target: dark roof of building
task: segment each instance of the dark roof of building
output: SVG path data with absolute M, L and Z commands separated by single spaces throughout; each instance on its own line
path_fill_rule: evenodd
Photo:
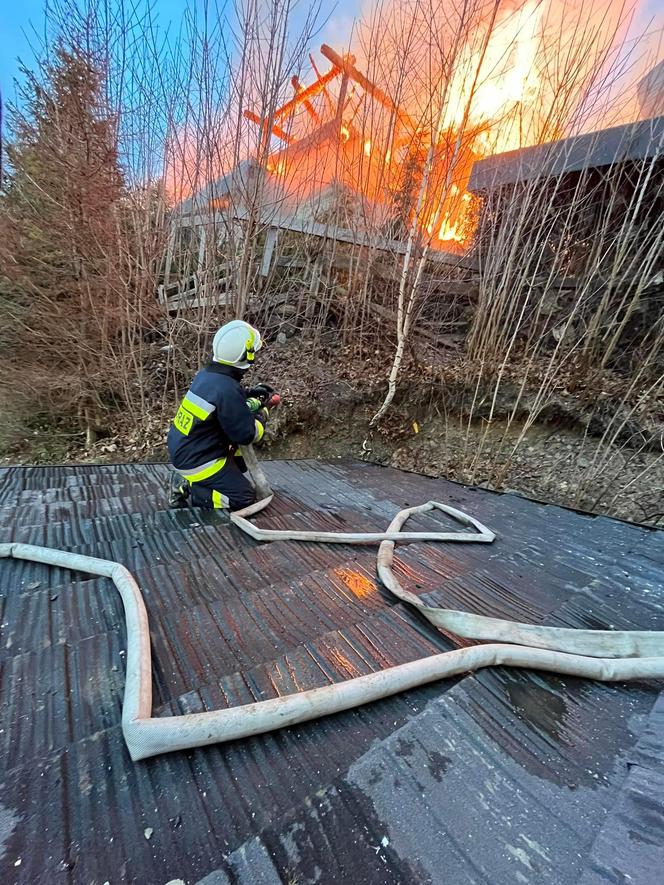
M 645 75 L 640 80 L 637 87 L 637 95 L 640 103 L 641 111 L 644 116 L 654 116 L 664 111 L 664 59 L 656 65 Z
M 662 156 L 664 149 L 664 115 L 652 119 L 610 128 L 491 156 L 473 163 L 468 189 L 476 193 L 494 190 L 502 186 L 544 177 L 549 178 L 593 168 L 605 167 L 628 161 L 637 161 Z
M 26 562 L 0 562 L 0 880 L 4 883 L 305 883 L 564 883 L 656 882 L 664 866 L 664 696 L 658 683 L 609 685 L 527 671 L 495 669 L 431 685 L 347 713 L 262 736 L 131 763 L 120 728 L 125 636 L 120 600 L 110 582 Z M 326 684 L 455 647 L 454 642 L 383 591 L 375 581 L 376 549 L 290 543 L 258 544 L 211 513 L 166 510 L 162 488 L 168 470 L 162 465 L 5 468 L 0 486 L 3 539 L 59 547 L 121 561 L 137 576 L 148 609 L 152 636 L 155 716 L 214 709 Z M 498 533 L 493 545 L 419 544 L 397 548 L 398 573 L 409 588 L 451 606 L 529 622 L 571 627 L 664 629 L 664 532 L 354 461 L 325 463 L 306 461 L 267 464 L 278 498 L 256 521 L 265 526 L 368 530 L 384 528 L 397 508 L 434 498 L 467 510 Z M 436 513 L 413 521 L 423 528 L 445 518 Z

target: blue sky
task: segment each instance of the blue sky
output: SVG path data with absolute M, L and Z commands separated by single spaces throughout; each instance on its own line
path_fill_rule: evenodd
M 13 79 L 20 76 L 18 58 L 28 66 L 32 67 L 33 53 L 31 48 L 39 39 L 38 35 L 43 34 L 45 18 L 44 14 L 45 0 L 2 0 L 2 7 L 0 11 L 0 86 L 3 96 L 10 97 L 13 93 Z M 161 22 L 166 26 L 169 22 L 179 20 L 184 4 L 181 0 L 156 0 L 155 5 Z
M 0 89 L 4 97 L 10 98 L 14 93 L 13 79 L 20 76 L 19 58 L 28 66 L 32 66 L 33 52 L 31 48 L 44 30 L 44 10 L 45 0 L 0 0 Z M 351 32 L 353 17 L 359 5 L 357 0 L 337 0 L 333 3 L 325 3 L 323 21 L 331 16 L 316 39 L 317 44 L 328 40 L 338 43 L 346 39 Z M 186 0 L 154 0 L 154 6 L 159 26 L 165 30 L 171 24 L 175 27 L 180 20 Z M 294 24 L 307 6 L 308 0 L 301 0 L 295 9 Z M 201 8 L 204 0 L 189 0 Z
M 18 57 L 30 67 L 32 59 L 31 45 L 35 40 L 35 34 L 44 31 L 44 0 L 3 0 L 0 12 L 0 88 L 4 98 L 10 98 L 13 94 L 13 79 L 19 75 Z M 360 4 L 355 0 L 337 0 L 337 4 L 324 4 L 325 11 L 334 9 L 330 19 L 317 39 L 317 43 L 327 41 L 339 47 L 351 32 L 353 18 Z M 634 33 L 641 33 L 651 19 L 657 19 L 656 26 L 661 29 L 664 25 L 664 13 L 662 9 L 662 0 L 641 0 L 634 28 Z M 153 0 L 160 25 L 165 29 L 169 23 L 179 21 L 184 4 L 182 0 Z M 664 34 L 661 54 L 664 57 Z M 301 0 L 302 7 L 306 6 L 307 0 Z M 193 0 L 199 4 L 203 0 Z
M 37 25 L 43 21 L 43 0 L 23 0 L 20 4 L 7 1 L 0 12 L 0 87 L 4 96 L 9 93 L 12 79 L 18 72 L 17 56 L 22 56 L 27 62 L 30 56 L 28 43 L 21 29 L 29 30 L 31 22 Z

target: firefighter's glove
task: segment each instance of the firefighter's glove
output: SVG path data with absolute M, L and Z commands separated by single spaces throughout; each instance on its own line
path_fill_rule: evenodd
M 246 391 L 247 397 L 259 399 L 263 404 L 267 403 L 274 392 L 274 388 L 267 384 L 261 383 L 253 387 Z

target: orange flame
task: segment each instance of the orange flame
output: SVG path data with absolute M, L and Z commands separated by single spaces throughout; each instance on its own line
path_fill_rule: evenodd
M 501 4 L 497 17 L 484 20 L 480 14 L 496 6 L 476 1 L 476 20 L 466 20 L 458 8 L 441 17 L 443 22 L 425 21 L 414 46 L 404 49 L 403 4 L 374 8 L 364 30 L 372 33 L 357 49 L 366 55 L 360 64 L 353 56 L 323 52 L 331 67 L 307 86 L 293 79 L 294 92 L 269 120 L 261 121 L 250 108 L 244 113 L 258 132 L 272 133 L 271 152 L 266 165 L 269 180 L 279 191 L 279 205 L 290 203 L 297 212 L 302 204 L 340 185 L 362 198 L 364 220 L 368 217 L 380 232 L 406 229 L 415 221 L 434 246 L 460 251 L 468 247 L 478 220 L 478 200 L 466 190 L 472 167 L 476 159 L 559 137 L 549 112 L 556 98 L 555 70 L 563 55 L 573 59 L 580 85 L 602 48 L 612 44 L 620 17 L 612 0 L 589 0 L 583 11 L 568 0 L 510 0 Z M 197 177 L 199 167 L 191 168 L 185 139 L 180 180 Z M 586 20 L 592 23 L 595 44 L 586 48 L 581 41 Z M 450 58 L 441 58 L 453 37 L 461 38 Z M 397 72 L 406 70 L 406 86 L 399 86 Z M 415 0 L 402 0 L 406 8 L 417 5 Z
M 479 156 L 520 146 L 524 140 L 524 116 L 536 117 L 535 97 L 541 84 L 536 62 L 545 5 L 541 0 L 525 0 L 518 9 L 511 8 L 488 27 L 477 27 L 460 50 L 446 85 L 437 124 L 433 129 L 423 126 L 411 132 L 394 129 L 386 134 L 366 110 L 371 101 L 378 100 L 384 112 L 390 101 L 384 90 L 360 79 L 342 96 L 329 72 L 306 89 L 307 101 L 318 102 L 315 113 L 298 114 L 298 99 L 304 94 L 302 86 L 285 106 L 295 140 L 274 152 L 267 170 L 282 177 L 284 188 L 298 204 L 333 180 L 341 180 L 349 189 L 361 192 L 386 218 L 405 187 L 418 188 L 416 167 L 422 164 L 429 144 L 436 158 L 418 216 L 418 224 L 434 241 L 449 248 L 462 248 L 472 236 L 477 212 L 476 202 L 465 190 L 473 161 Z M 325 152 L 315 139 L 309 148 L 306 141 L 321 120 L 335 111 L 335 101 L 346 100 L 336 142 L 328 143 L 326 150 L 334 156 L 332 164 L 323 156 Z M 395 111 L 398 124 L 416 119 L 410 108 Z M 461 152 L 453 147 L 459 131 L 464 142 Z M 417 157 L 417 145 L 421 143 L 423 156 Z M 287 117 L 276 111 L 282 125 Z M 354 65 L 354 58 L 345 55 L 348 64 Z

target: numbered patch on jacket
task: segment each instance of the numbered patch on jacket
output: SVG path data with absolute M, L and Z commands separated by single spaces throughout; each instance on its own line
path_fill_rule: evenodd
M 194 419 L 194 416 L 181 405 L 176 415 L 173 423 L 176 429 L 184 435 L 188 436 L 192 427 Z

